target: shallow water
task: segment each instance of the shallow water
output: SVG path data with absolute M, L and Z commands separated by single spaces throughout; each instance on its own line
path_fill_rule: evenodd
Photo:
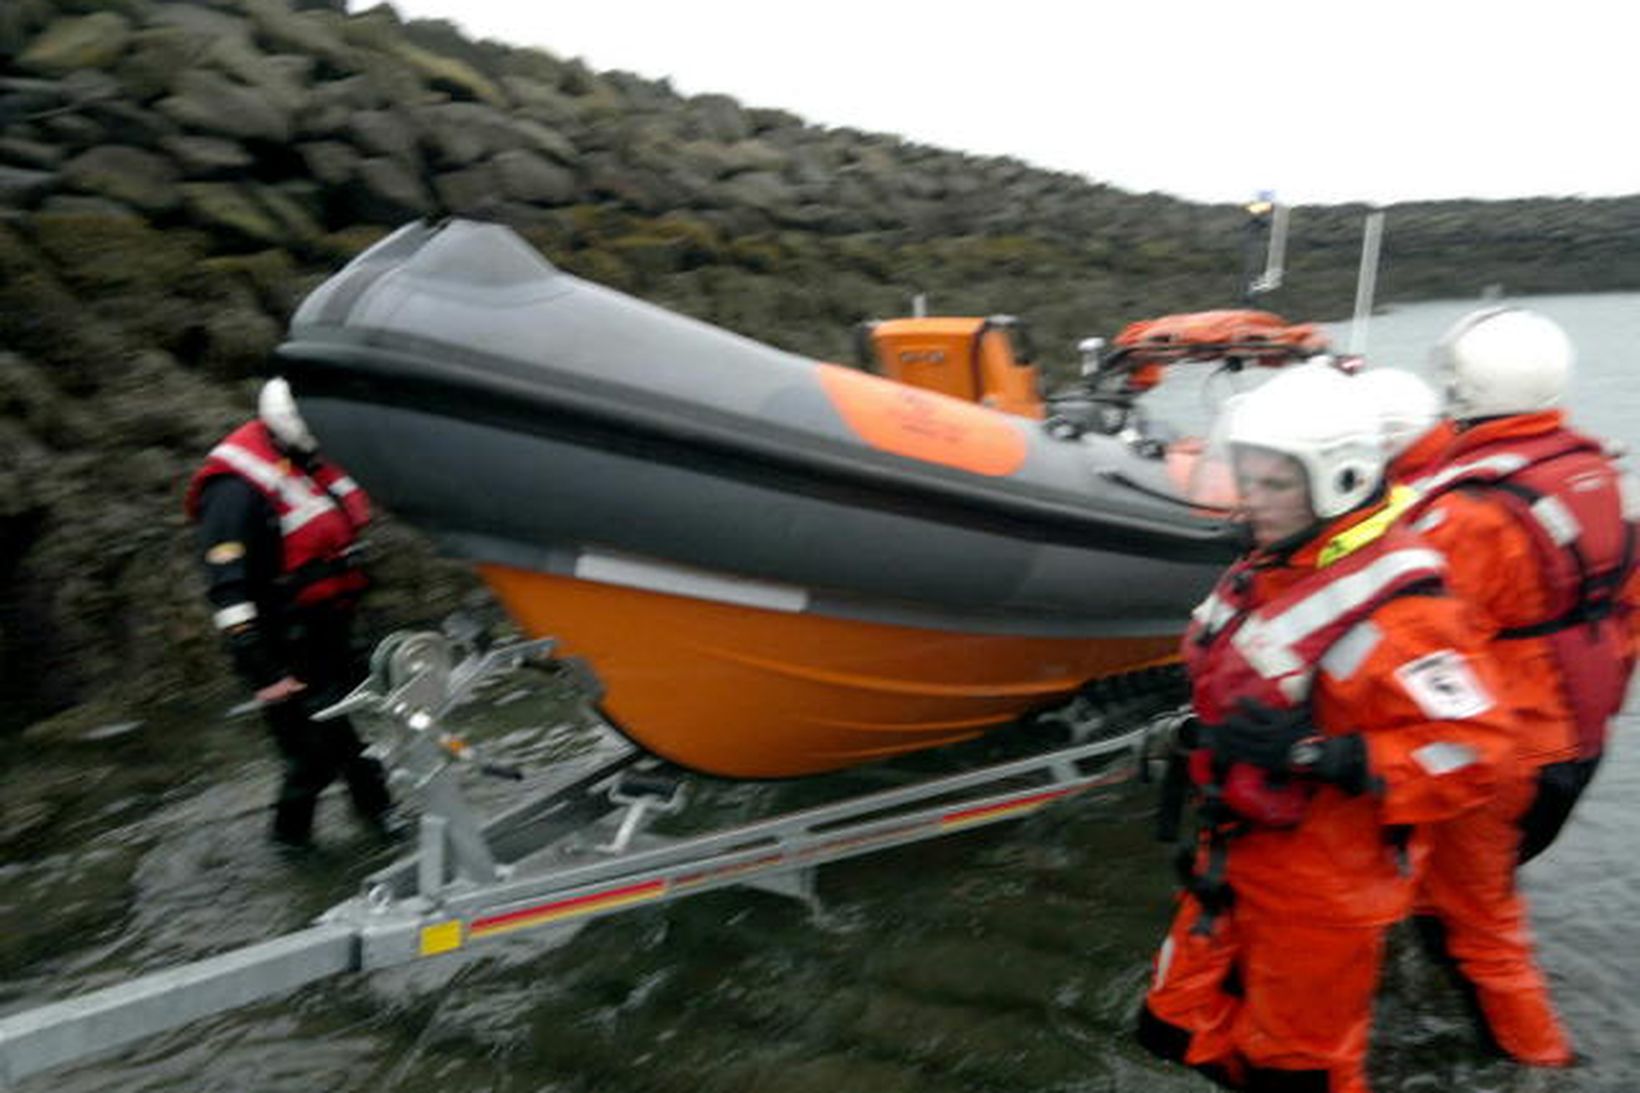
M 533 932 L 420 965 L 320 983 L 282 999 L 204 1021 L 93 1062 L 25 1081 L 22 1091 L 399 1091 L 453 1093 L 617 1090 L 948 1091 L 1205 1090 L 1205 1082 L 1150 1061 L 1127 1040 L 1153 949 L 1168 921 L 1171 882 L 1166 850 L 1150 838 L 1151 789 L 1131 785 L 1103 796 L 1073 799 L 1027 820 L 824 867 L 818 880 L 823 912 L 768 894 L 734 889 L 605 918 L 558 942 Z M 340 797 L 327 798 L 321 820 L 325 854 L 295 863 L 274 852 L 262 837 L 278 771 L 254 718 L 224 722 L 222 696 L 203 696 L 198 712 L 52 744 L 7 743 L 0 790 L 0 1012 L 23 1007 L 300 928 L 390 855 L 354 828 Z M 1522 873 L 1554 993 L 1586 1063 L 1572 1072 L 1531 1072 L 1481 1054 L 1457 996 L 1409 945 L 1396 944 L 1389 964 L 1372 1064 L 1378 1093 L 1447 1090 L 1628 1091 L 1640 1069 L 1640 865 L 1631 849 L 1640 790 L 1640 718 L 1626 714 L 1595 785 L 1558 845 Z M 1640 444 L 1639 386 L 1622 370 L 1640 334 L 1640 297 L 1561 298 L 1540 303 L 1584 342 L 1587 365 L 1573 407 L 1592 428 Z M 495 756 L 539 767 L 574 747 L 586 724 L 560 686 L 533 680 L 525 693 L 488 709 Z M 1439 304 L 1393 312 L 1373 331 L 1374 356 L 1420 351 L 1465 306 Z M 759 803 L 762 792 L 737 787 L 719 794 L 729 811 Z M 480 795 L 498 801 L 506 787 L 488 782 Z
M 455 957 L 315 985 L 284 999 L 195 1024 L 104 1060 L 23 1082 L 21 1090 L 511 1091 L 516 1090 L 1179 1090 L 1204 1088 L 1190 1076 L 1149 1062 L 1125 1037 L 1170 903 L 1166 851 L 1149 837 L 1150 789 L 1131 785 L 1097 799 L 1074 800 L 1023 822 L 827 866 L 820 873 L 821 915 L 777 896 L 734 889 L 600 920 L 560 944 L 530 933 Z M 145 725 L 137 739 L 16 758 L 8 764 L 6 799 L 21 794 L 14 777 L 66 788 L 48 840 L 8 839 L 0 920 L 6 1009 L 298 929 L 387 856 L 353 828 L 341 800 L 326 800 L 323 859 L 291 863 L 265 846 L 263 806 L 277 775 L 250 724 Z M 1407 945 L 1392 960 L 1374 1061 L 1378 1090 L 1625 1090 L 1640 1061 L 1640 957 L 1629 926 L 1640 900 L 1640 871 L 1627 850 L 1640 774 L 1633 719 L 1563 842 L 1524 873 L 1556 994 L 1590 1064 L 1553 1082 L 1480 1054 L 1457 998 Z M 575 712 L 552 693 L 536 693 L 510 711 L 539 717 L 539 731 L 511 730 L 494 743 L 510 759 L 563 735 Z

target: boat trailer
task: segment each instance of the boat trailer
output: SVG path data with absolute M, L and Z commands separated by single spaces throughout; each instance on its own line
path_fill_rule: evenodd
M 468 770 L 522 781 L 522 771 L 480 760 L 477 751 L 445 726 L 449 715 L 499 674 L 550 656 L 552 639 L 509 642 L 487 649 L 429 631 L 393 634 L 376 649 L 369 679 L 320 717 L 357 713 L 377 722 L 372 745 L 400 785 L 408 783 L 422 799 L 415 851 L 363 880 L 360 893 L 325 912 L 306 930 L 0 1018 L 0 1087 L 328 977 L 426 960 L 528 929 L 554 927 L 558 937 L 600 916 L 737 884 L 796 898 L 818 911 L 814 880 L 818 865 L 1024 816 L 1065 798 L 1147 774 L 1167 751 L 1182 715 L 1176 696 L 1138 676 L 1096 699 L 1086 693 L 1046 718 L 1062 722 L 1053 744 L 1037 753 L 934 776 L 705 834 L 665 837 L 650 830 L 653 820 L 680 810 L 689 783 L 682 773 L 639 750 L 605 727 L 588 753 L 557 764 L 538 782 L 527 802 L 483 822 L 460 789 Z

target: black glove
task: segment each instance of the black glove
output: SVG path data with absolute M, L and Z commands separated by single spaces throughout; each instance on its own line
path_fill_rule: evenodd
M 1368 767 L 1365 743 L 1360 735 L 1354 733 L 1331 737 L 1312 737 L 1299 742 L 1290 750 L 1288 768 L 1335 785 L 1349 793 L 1358 794 L 1364 791 L 1368 784 Z
M 1317 731 L 1306 708 L 1284 710 L 1270 707 L 1251 699 L 1237 701 L 1235 711 L 1219 723 L 1203 726 L 1206 741 L 1221 764 L 1245 763 L 1273 772 L 1288 771 L 1290 751 L 1298 741 L 1317 736 Z

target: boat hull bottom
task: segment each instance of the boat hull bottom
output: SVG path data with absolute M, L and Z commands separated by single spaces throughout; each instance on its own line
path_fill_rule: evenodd
M 825 772 L 967 740 L 1064 699 L 1088 680 L 1166 663 L 1176 657 L 1178 637 L 1028 637 L 932 630 L 723 603 L 496 565 L 480 565 L 478 571 L 519 625 L 532 636 L 554 636 L 559 656 L 582 658 L 594 667 L 604 691 L 600 709 L 639 746 L 685 768 L 714 775 L 742 778 L 790 777 Z

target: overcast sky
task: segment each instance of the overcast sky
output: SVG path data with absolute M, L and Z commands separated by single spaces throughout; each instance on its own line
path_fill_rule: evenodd
M 1158 190 L 1197 201 L 1243 201 L 1266 188 L 1293 204 L 1547 195 L 1603 196 L 1640 193 L 1640 138 L 1636 137 L 1640 5 L 1631 0 L 1370 0 L 1275 0 L 1259 4 L 1211 0 L 874 0 L 674 0 L 670 3 L 530 0 L 393 0 L 403 17 L 447 18 L 469 33 L 670 82 L 680 94 L 727 93 L 749 106 L 782 107 L 815 124 L 847 126 L 970 153 L 1007 155 L 1136 191 Z

